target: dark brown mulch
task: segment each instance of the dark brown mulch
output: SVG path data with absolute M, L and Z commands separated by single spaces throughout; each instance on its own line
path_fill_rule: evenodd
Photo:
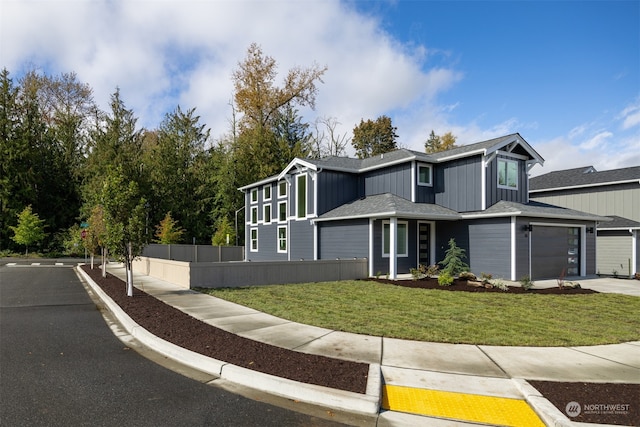
M 568 415 L 571 420 L 576 422 L 606 424 L 629 426 L 640 426 L 640 384 L 585 383 L 580 382 L 572 383 L 564 383 L 528 380 L 528 382 L 557 407 L 563 414 Z M 571 409 L 579 408 L 579 414 L 575 416 L 569 416 L 568 413 L 575 415 L 578 411 L 571 412 Z
M 296 381 L 365 394 L 369 368 L 368 364 L 341 360 L 322 356 L 302 353 L 247 339 L 207 324 L 135 288 L 132 297 L 127 297 L 124 282 L 109 273 L 104 279 L 99 269 L 92 270 L 85 265 L 83 268 L 89 275 L 133 320 L 151 333 L 165 340 L 192 351 L 226 362 L 249 369 Z
M 202 322 L 178 310 L 135 288 L 133 297 L 127 297 L 124 282 L 109 273 L 104 280 L 99 269 L 92 270 L 85 266 L 84 270 L 134 321 L 155 335 L 180 346 L 216 359 L 254 370 L 297 381 L 365 394 L 369 365 L 296 352 L 243 338 Z M 528 381 L 565 415 L 568 402 L 578 402 L 582 409 L 580 416 L 570 418 L 580 422 L 622 425 L 640 425 L 640 384 L 630 384 L 568 383 L 537 381 Z M 459 283 L 451 287 L 440 287 L 436 280 L 434 289 L 439 289 L 478 292 L 477 288 L 467 289 L 466 285 Z M 402 281 L 402 285 L 427 288 L 434 285 L 421 281 Z M 617 414 L 592 405 L 607 404 L 621 405 Z M 562 292 L 575 293 L 580 289 Z M 401 282 L 390 281 L 395 286 Z
M 561 295 L 592 294 L 598 292 L 590 289 L 580 288 L 565 288 L 561 289 L 558 287 L 536 289 L 535 287 L 529 290 L 526 290 L 519 286 L 508 286 L 508 291 L 504 291 L 496 287 L 491 288 L 475 287 L 467 284 L 466 280 L 455 279 L 452 285 L 448 286 L 443 286 L 439 285 L 437 279 L 433 278 L 428 278 L 416 280 L 394 280 L 370 278 L 365 280 L 370 280 L 382 283 L 405 287 L 427 289 L 434 289 L 448 291 L 480 292 L 484 293 L 488 292 L 518 294 L 538 294 Z

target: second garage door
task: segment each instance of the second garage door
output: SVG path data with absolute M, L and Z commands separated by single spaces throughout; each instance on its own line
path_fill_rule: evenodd
M 531 234 L 531 260 L 532 280 L 548 279 L 557 278 L 563 274 L 566 276 L 579 276 L 580 268 L 580 228 L 576 227 L 542 226 L 533 226 Z

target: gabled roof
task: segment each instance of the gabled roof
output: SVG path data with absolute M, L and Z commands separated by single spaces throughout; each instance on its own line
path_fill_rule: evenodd
M 242 191 L 284 178 L 293 169 L 305 169 L 317 171 L 324 169 L 356 174 L 407 162 L 416 161 L 427 163 L 440 163 L 457 159 L 479 155 L 489 156 L 500 150 L 524 156 L 530 159 L 534 163 L 544 164 L 544 159 L 517 133 L 512 134 L 473 144 L 465 145 L 441 152 L 429 154 L 402 148 L 397 150 L 363 159 L 333 156 L 321 159 L 306 159 L 294 158 L 281 173 L 239 188 Z
M 366 218 L 385 218 L 394 217 L 447 220 L 456 220 L 461 218 L 459 213 L 447 208 L 434 204 L 414 203 L 401 197 L 388 193 L 361 198 L 340 206 L 318 217 L 313 221 L 327 221 Z
M 538 218 L 544 218 L 567 219 L 577 220 L 600 221 L 607 222 L 612 220 L 610 218 L 593 214 L 533 201 L 525 204 L 507 201 L 500 201 L 483 211 L 461 213 L 463 219 L 490 217 L 522 216 Z
M 584 167 L 557 171 L 550 172 L 546 174 L 531 178 L 529 181 L 529 188 L 531 193 L 546 191 L 567 189 L 574 188 L 601 186 L 634 182 L 640 183 L 640 166 L 609 170 L 598 172 L 591 166 Z
M 613 215 L 608 215 L 607 217 L 611 218 L 611 221 L 605 224 L 598 224 L 597 230 L 621 230 L 640 229 L 640 222 L 635 221 L 630 219 Z

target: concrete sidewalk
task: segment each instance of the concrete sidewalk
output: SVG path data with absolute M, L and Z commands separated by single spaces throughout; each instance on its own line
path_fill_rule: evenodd
M 590 347 L 553 347 L 549 348 L 466 345 L 420 342 L 346 333 L 292 322 L 210 296 L 191 291 L 151 277 L 135 274 L 134 286 L 194 317 L 214 326 L 241 336 L 296 351 L 367 363 L 371 366 L 367 394 L 355 396 L 351 393 L 270 378 L 261 381 L 256 374 L 237 367 L 222 367 L 225 362 L 215 361 L 212 369 L 218 372 L 227 370 L 226 378 L 245 385 L 304 401 L 341 409 L 370 414 L 378 412 L 380 403 L 391 405 L 389 396 L 381 396 L 388 390 L 421 389 L 470 395 L 525 401 L 531 406 L 546 425 L 575 425 L 523 379 L 575 382 L 640 383 L 640 342 Z M 378 417 L 378 426 L 426 425 L 476 425 L 482 421 L 451 417 L 457 421 L 413 415 L 395 411 L 391 406 L 389 411 L 381 411 Z M 120 265 L 110 264 L 107 271 L 123 279 L 126 273 Z M 164 352 L 171 357 L 176 357 L 175 348 Z M 202 368 L 201 357 L 193 362 Z M 581 282 L 583 287 L 591 288 L 590 283 Z M 597 286 L 606 286 L 600 278 Z M 157 346 L 162 353 L 164 344 Z M 184 353 L 178 356 L 184 362 Z M 495 425 L 485 421 L 484 425 Z M 138 325 L 130 325 L 134 330 Z

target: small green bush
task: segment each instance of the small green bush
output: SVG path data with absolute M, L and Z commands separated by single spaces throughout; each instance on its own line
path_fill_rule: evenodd
M 492 285 L 497 288 L 503 291 L 508 291 L 509 289 L 508 285 L 503 281 L 498 279 L 491 281 L 491 283 Z
M 519 281 L 523 289 L 528 290 L 529 290 L 534 286 L 534 282 L 530 279 L 530 276 L 526 275 L 525 275 Z
M 448 272 L 444 271 L 438 276 L 438 284 L 441 286 L 449 286 L 453 284 L 454 278 Z
M 427 266 L 420 264 L 414 269 L 410 269 L 410 273 L 412 274 L 413 280 L 419 280 L 425 278 L 429 278 L 437 276 L 439 269 L 438 265 L 433 265 Z

